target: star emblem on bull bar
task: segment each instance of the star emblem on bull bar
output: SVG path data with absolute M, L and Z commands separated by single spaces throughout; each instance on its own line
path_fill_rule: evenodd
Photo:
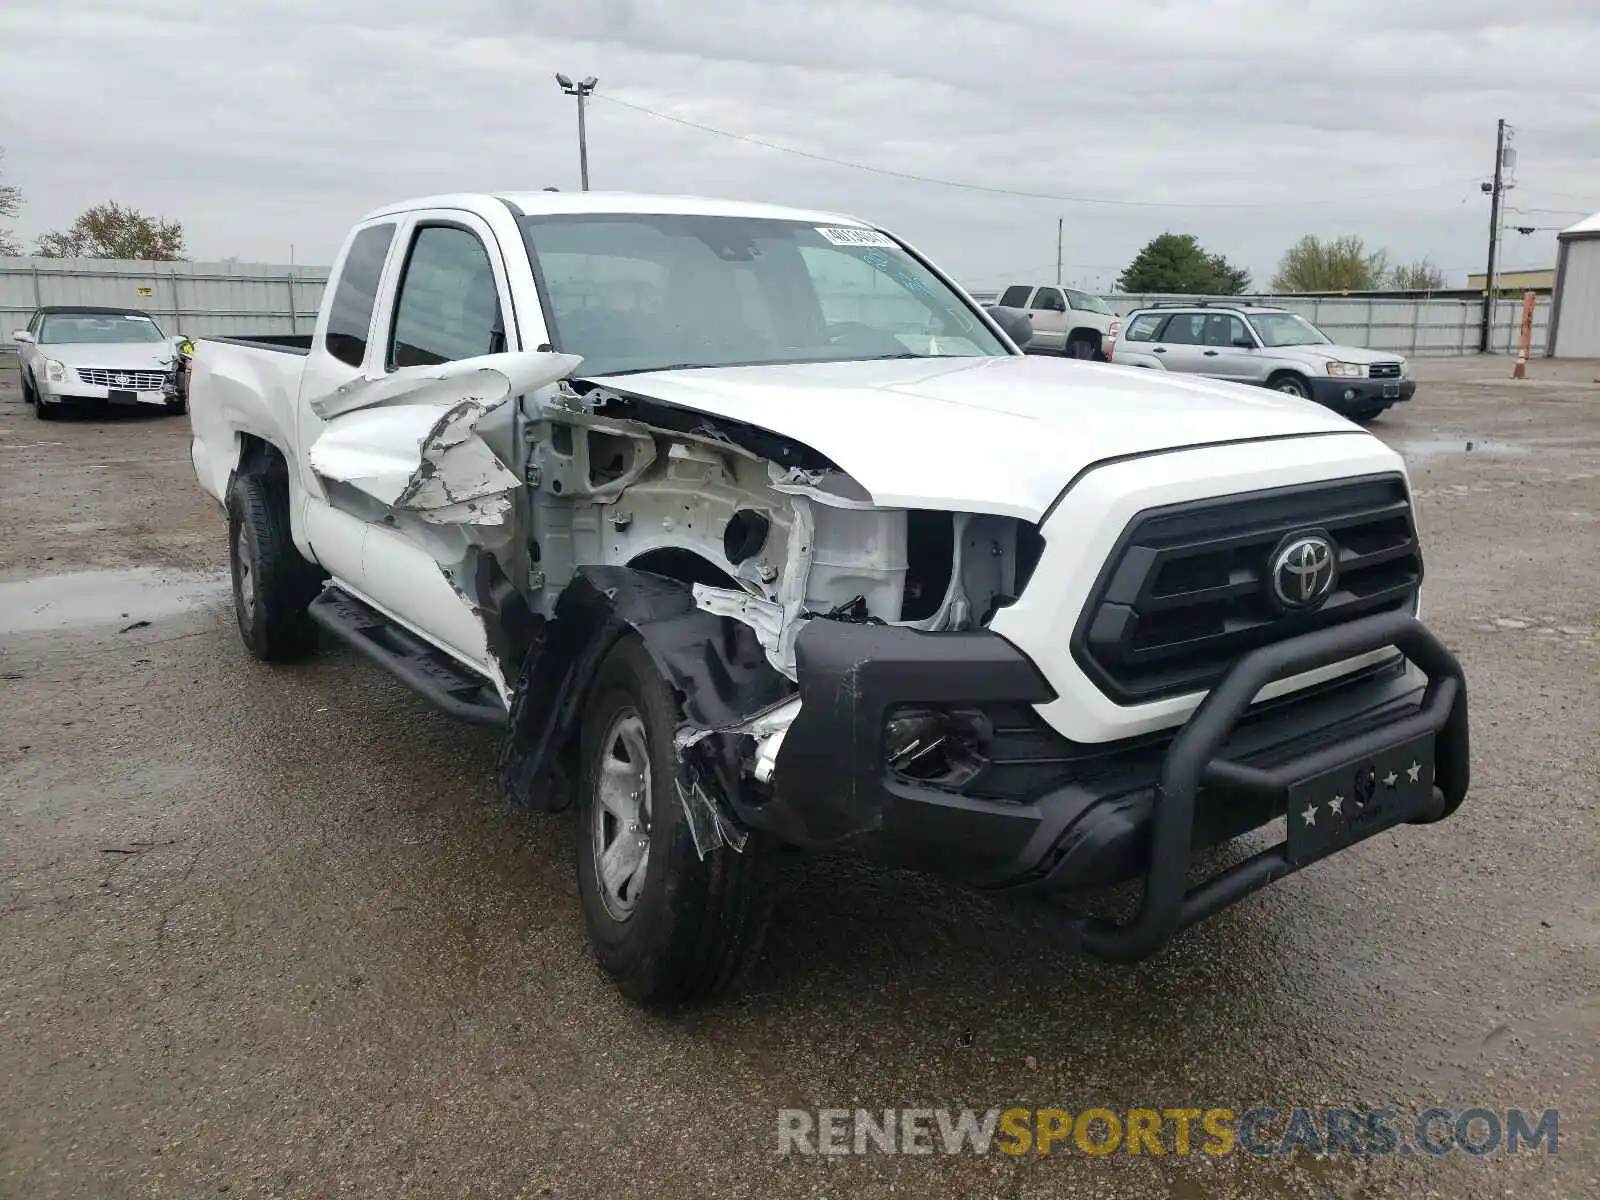
M 1336 816 L 1342 815 L 1342 807 L 1345 801 L 1345 797 L 1341 794 L 1337 794 L 1329 801 L 1329 805 L 1330 812 Z
M 1314 826 L 1318 807 L 1316 804 L 1310 804 L 1301 814 L 1307 827 Z
M 1422 764 L 1415 760 L 1406 770 L 1407 777 L 1409 782 L 1414 783 L 1419 782 L 1420 773 L 1422 769 Z

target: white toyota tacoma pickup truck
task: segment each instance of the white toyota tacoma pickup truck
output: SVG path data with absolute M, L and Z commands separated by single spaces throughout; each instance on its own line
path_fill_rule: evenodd
M 450 715 L 503 729 L 498 781 L 511 800 L 540 811 L 575 807 L 580 903 L 597 958 L 630 998 L 671 1007 L 723 987 L 759 947 L 776 867 L 797 849 L 851 843 L 884 861 L 935 871 L 988 892 L 1047 902 L 1083 951 L 1121 960 L 1151 955 L 1178 929 L 1377 831 L 1449 816 L 1468 790 L 1467 698 L 1459 665 L 1417 619 L 1423 567 L 1403 460 L 1370 435 L 1312 402 L 1236 385 L 1021 354 L 1002 326 L 914 249 L 887 232 L 846 216 L 695 199 L 538 192 L 422 198 L 370 213 L 347 236 L 311 337 L 201 339 L 191 369 L 192 460 L 202 486 L 226 508 L 238 625 L 248 650 L 270 662 L 309 652 L 319 631 L 351 645 Z M 1285 837 L 1210 879 L 1187 882 L 1194 852 L 1286 818 Z M 1138 911 L 1119 924 L 1077 912 L 1073 893 L 1140 879 Z

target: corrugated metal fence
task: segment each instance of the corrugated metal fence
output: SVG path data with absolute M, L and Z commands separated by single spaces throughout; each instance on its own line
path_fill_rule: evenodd
M 1271 305 L 1295 312 L 1312 322 L 1337 343 L 1397 352 L 1413 357 L 1469 354 L 1478 351 L 1482 314 L 1482 301 L 1469 299 L 1377 298 L 1330 296 L 1261 296 L 1247 297 L 1218 297 L 1214 299 Z M 1496 353 L 1516 353 L 1523 304 L 1520 297 L 1496 302 L 1490 347 Z M 1192 301 L 1194 297 L 1119 294 L 1103 297 L 1115 311 L 1122 314 L 1155 301 Z M 1543 355 L 1551 297 L 1539 296 L 1535 306 L 1531 354 Z
M 1111 294 L 1102 297 L 1118 315 L 1158 302 L 1192 303 L 1199 300 L 1270 305 L 1294 311 L 1318 326 L 1336 343 L 1396 352 L 1413 357 L 1458 355 L 1478 352 L 1482 307 L 1479 300 L 1454 298 L 1385 298 L 1263 295 L 1224 297 L 1208 297 L 1162 294 Z M 1515 353 L 1520 329 L 1522 302 L 1520 297 L 1496 302 L 1490 347 L 1497 353 Z M 1536 301 L 1531 353 L 1536 356 L 1544 354 L 1550 306 L 1549 296 L 1539 296 Z M 995 292 L 974 293 L 975 298 L 992 304 Z
M 329 271 L 328 267 L 227 262 L 155 262 L 21 257 L 0 259 L 0 346 L 12 350 L 11 331 L 24 325 L 36 306 L 54 304 L 104 305 L 148 313 L 168 334 L 213 335 L 309 332 L 314 324 Z
M 10 331 L 23 325 L 40 304 L 90 304 L 124 307 L 149 313 L 167 332 L 193 335 L 308 332 L 313 326 L 329 271 L 328 267 L 227 262 L 158 262 L 0 257 L 0 348 L 11 350 Z M 1268 303 L 1300 313 L 1340 343 L 1395 351 L 1414 356 L 1454 355 L 1476 352 L 1482 305 L 1471 299 L 1397 299 L 1326 296 L 1211 297 L 1210 299 Z M 1520 320 L 1521 300 L 1507 299 L 1497 303 L 1491 346 L 1498 352 L 1514 353 Z M 1104 297 L 1119 314 L 1161 300 L 1191 302 L 1204 297 L 1118 294 Z M 1540 297 L 1535 308 L 1533 354 L 1544 353 L 1550 298 Z M 893 299 L 852 293 L 838 299 L 861 302 Z M 976 292 L 978 298 L 992 303 L 994 292 Z

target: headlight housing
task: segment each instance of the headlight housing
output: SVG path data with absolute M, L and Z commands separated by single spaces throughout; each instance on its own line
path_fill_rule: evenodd
M 66 366 L 58 360 L 46 358 L 46 376 L 48 381 L 52 383 L 63 383 L 66 378 Z
M 1360 378 L 1365 376 L 1366 370 L 1362 364 L 1328 361 L 1326 366 L 1327 374 L 1334 377 L 1353 378 Z

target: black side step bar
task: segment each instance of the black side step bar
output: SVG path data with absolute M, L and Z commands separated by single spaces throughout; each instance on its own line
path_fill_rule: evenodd
M 310 603 L 308 613 L 317 624 L 399 679 L 447 715 L 470 723 L 500 727 L 507 722 L 507 708 L 488 680 L 401 625 L 332 584 Z

